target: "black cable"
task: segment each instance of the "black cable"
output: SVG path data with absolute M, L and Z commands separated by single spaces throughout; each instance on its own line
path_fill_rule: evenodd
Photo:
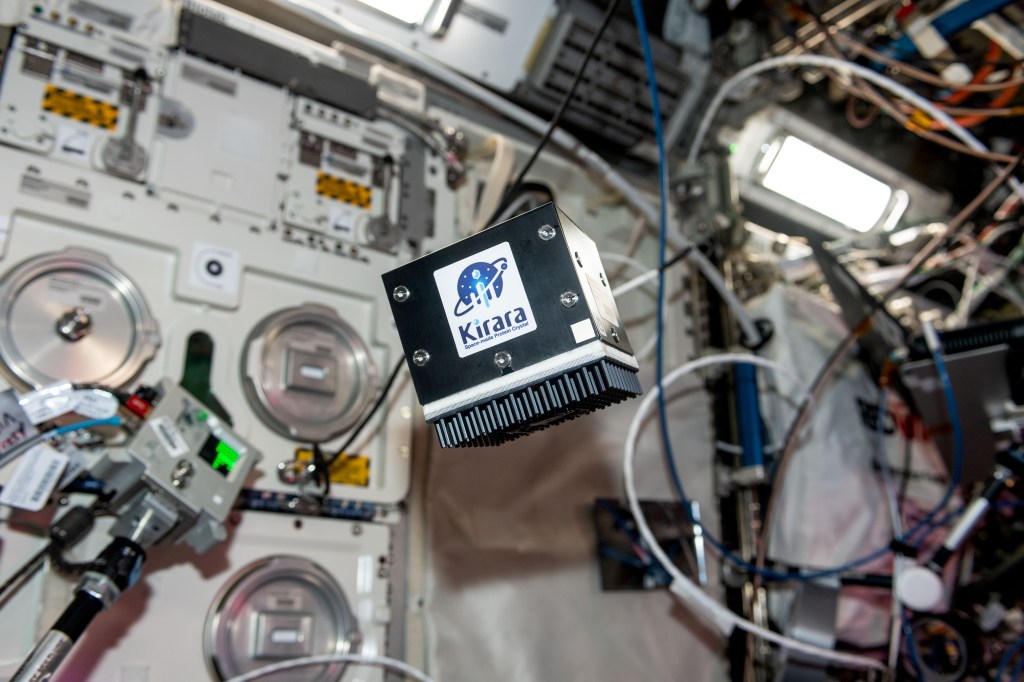
M 696 248 L 694 244 L 689 244 L 686 246 L 670 259 L 665 261 L 659 268 L 660 271 L 666 271 L 676 264 L 686 259 L 694 248 Z
M 319 444 L 315 443 L 312 446 L 312 459 L 314 467 L 313 477 L 315 481 L 323 490 L 323 496 L 326 498 L 330 493 L 330 480 L 329 465 Z
M 621 0 L 611 0 L 595 35 L 587 49 L 569 87 L 558 106 L 543 135 L 535 147 L 531 155 L 512 183 L 506 191 L 501 202 L 488 221 L 488 227 L 507 208 L 518 188 L 557 128 L 581 80 L 586 68 L 602 37 L 609 25 Z
M 52 544 L 52 541 L 31 557 L 0 586 L 0 608 L 7 602 L 9 592 L 16 592 L 26 580 L 42 566 Z
M 325 472 L 329 481 L 329 468 L 349 449 L 384 403 L 401 370 L 405 364 L 404 356 L 398 360 L 383 387 L 377 400 L 353 431 L 349 437 L 336 453 L 326 460 Z

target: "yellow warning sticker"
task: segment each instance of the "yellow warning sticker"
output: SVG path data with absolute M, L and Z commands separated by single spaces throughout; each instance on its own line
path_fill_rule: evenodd
M 370 482 L 370 458 L 366 456 L 345 454 L 337 458 L 330 467 L 330 481 L 334 484 L 368 487 Z M 312 461 L 313 456 L 312 451 L 307 449 L 297 449 L 296 454 L 296 460 L 302 462 Z
M 318 194 L 362 208 L 370 210 L 372 201 L 372 188 L 349 180 L 336 177 L 322 171 L 318 173 L 316 190 Z
M 45 89 L 42 105 L 43 110 L 62 116 L 106 129 L 111 130 L 116 127 L 118 119 L 118 106 L 105 102 L 68 90 L 60 88 L 52 84 L 48 84 Z

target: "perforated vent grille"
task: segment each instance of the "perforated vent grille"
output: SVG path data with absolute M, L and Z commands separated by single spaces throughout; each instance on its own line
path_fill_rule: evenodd
M 483 402 L 437 420 L 434 424 L 442 447 L 486 446 L 499 444 L 566 421 L 641 394 L 642 390 L 635 371 L 612 362 L 602 360 Z
M 616 17 L 602 38 L 566 112 L 564 120 L 568 128 L 598 136 L 610 142 L 627 147 L 653 135 L 652 114 L 643 57 L 634 25 L 626 19 Z M 538 58 L 530 78 L 531 85 L 520 89 L 518 97 L 525 105 L 548 114 L 553 113 L 568 89 L 600 22 L 600 12 L 583 3 L 571 6 L 559 21 L 571 23 L 566 31 L 564 24 L 552 31 L 551 40 L 563 36 L 557 46 L 548 45 Z M 663 118 L 673 113 L 690 82 L 679 69 L 682 58 L 682 50 L 651 36 Z

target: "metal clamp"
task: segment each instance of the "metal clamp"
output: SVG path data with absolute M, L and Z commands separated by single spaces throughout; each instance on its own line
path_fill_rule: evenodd
M 316 467 L 314 463 L 310 462 L 303 462 L 296 460 L 287 460 L 282 462 L 278 466 L 278 479 L 283 483 L 291 485 L 303 485 L 313 481 L 316 473 Z

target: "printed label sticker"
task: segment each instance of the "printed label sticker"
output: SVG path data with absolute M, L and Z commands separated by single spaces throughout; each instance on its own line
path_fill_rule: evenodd
M 60 476 L 68 461 L 68 456 L 56 450 L 48 444 L 42 442 L 26 451 L 21 457 L 10 481 L 0 493 L 0 503 L 30 511 L 38 511 L 42 509 L 60 480 Z
M 537 322 L 532 310 L 508 241 L 495 246 L 435 271 L 434 276 L 446 314 L 456 348 L 460 357 L 466 357 L 536 330 Z
M 148 422 L 164 449 L 173 457 L 180 457 L 188 452 L 188 448 L 182 436 L 172 421 L 172 420 L 166 417 L 159 417 L 150 420 Z

